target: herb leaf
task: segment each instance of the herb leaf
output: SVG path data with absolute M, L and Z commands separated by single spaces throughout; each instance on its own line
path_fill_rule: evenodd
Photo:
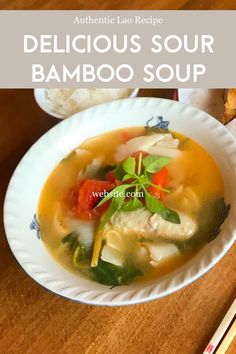
M 117 165 L 117 167 L 115 169 L 115 176 L 118 180 L 122 181 L 123 178 L 126 173 L 125 172 L 123 169 L 122 165 Z
M 145 171 L 150 173 L 154 173 L 158 171 L 165 166 L 170 162 L 171 158 L 163 156 L 153 155 L 147 155 L 143 160 L 143 164 L 145 168 Z
M 74 251 L 76 248 L 78 244 L 78 235 L 74 232 L 71 233 L 67 235 L 62 239 L 62 243 L 64 244 L 68 243 L 70 251 Z
M 122 181 L 125 181 L 129 179 L 135 178 L 135 175 L 133 174 L 125 174 L 123 178 L 122 177 Z
M 135 172 L 136 162 L 134 157 L 129 157 L 122 163 L 122 167 L 125 172 L 129 174 L 134 174 Z
M 170 162 L 170 158 L 169 157 L 154 155 L 149 155 L 143 158 L 143 154 L 140 152 L 138 162 L 138 170 L 136 175 L 136 159 L 133 157 L 129 157 L 120 165 L 116 166 L 115 171 L 115 177 L 123 182 L 133 179 L 131 183 L 122 184 L 116 187 L 111 191 L 98 203 L 96 207 L 100 206 L 111 199 L 113 200 L 108 209 L 101 219 L 101 223 L 98 230 L 101 230 L 117 210 L 122 208 L 123 211 L 130 211 L 135 210 L 143 206 L 142 202 L 135 196 L 135 197 L 126 202 L 125 201 L 125 191 L 130 188 L 133 187 L 145 190 L 145 196 L 146 206 L 152 213 L 157 213 L 166 220 L 178 224 L 180 221 L 178 214 L 164 205 L 157 199 L 151 195 L 146 190 L 146 186 L 152 186 L 165 192 L 169 191 L 157 185 L 152 184 L 150 175 L 158 171 Z M 142 172 L 142 165 L 144 166 L 144 170 Z
M 86 257 L 86 251 L 85 246 L 80 243 L 79 243 L 74 252 L 73 257 L 73 263 L 75 267 L 80 268 L 84 267 L 84 266 L 88 265 L 88 257 Z
M 222 198 L 214 198 L 208 202 L 202 209 L 200 213 L 199 217 L 204 220 L 204 219 L 208 221 L 206 221 L 205 229 L 207 229 L 207 234 L 208 241 L 211 241 L 217 237 L 221 230 L 221 227 L 228 215 L 230 210 L 230 205 L 225 203 L 224 199 Z
M 109 207 L 106 212 L 102 216 L 100 224 L 98 228 L 98 231 L 100 231 L 111 218 L 116 211 L 121 208 L 122 205 L 124 200 L 124 195 L 123 197 L 119 196 L 113 198 L 111 203 Z
M 97 266 L 92 268 L 91 269 L 95 277 L 96 281 L 103 284 L 113 286 L 113 287 L 119 285 L 125 285 L 129 283 L 131 279 L 135 278 L 135 277 L 143 275 L 141 271 L 130 265 L 125 265 L 124 267 L 120 267 L 104 261 L 100 259 Z
M 131 211 L 133 211 L 143 207 L 143 205 L 139 199 L 135 198 L 133 199 L 131 199 L 127 202 L 122 205 L 121 210 L 126 212 Z
M 156 213 L 161 216 L 164 220 L 177 224 L 180 224 L 180 220 L 179 216 L 175 211 L 170 209 L 167 207 L 157 199 L 150 194 L 146 191 L 145 192 L 145 199 L 147 210 L 148 208 L 151 212 Z
M 102 205 L 106 202 L 112 198 L 114 199 L 118 198 L 122 194 L 124 194 L 125 190 L 134 186 L 131 184 L 122 184 L 124 185 L 120 185 L 111 190 L 96 206 L 97 207 L 101 206 Z

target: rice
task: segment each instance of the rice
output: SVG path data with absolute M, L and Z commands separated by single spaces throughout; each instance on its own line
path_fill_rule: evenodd
M 50 89 L 46 90 L 46 96 L 51 110 L 66 117 L 70 116 L 75 113 L 95 105 L 107 102 L 118 99 L 124 98 L 129 96 L 131 92 L 131 89 L 100 89 L 96 88 L 88 89 L 69 89 Z

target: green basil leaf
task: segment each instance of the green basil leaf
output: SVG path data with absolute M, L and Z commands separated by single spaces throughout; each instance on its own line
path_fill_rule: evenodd
M 150 181 L 147 176 L 147 175 L 142 174 L 142 175 L 139 176 L 139 182 L 143 185 L 149 184 L 150 182 Z
M 230 210 L 230 205 L 225 204 L 224 198 L 212 197 L 208 201 L 204 203 L 199 212 L 199 218 L 201 221 L 199 228 L 199 234 L 195 242 L 199 242 L 199 238 L 202 241 L 204 238 L 210 241 L 217 237 L 221 230 L 221 226 L 228 215 Z
M 122 181 L 125 181 L 129 179 L 134 179 L 135 177 L 135 175 L 133 174 L 125 174 L 122 179 Z
M 150 173 L 154 173 L 158 171 L 165 166 L 170 162 L 171 158 L 163 156 L 151 155 L 147 156 L 143 159 L 143 164 L 145 168 L 145 171 Z
M 88 265 L 88 257 L 86 255 L 86 251 L 85 246 L 80 243 L 79 243 L 74 252 L 73 257 L 73 263 L 75 267 L 80 268 L 81 268 Z
M 130 265 L 125 265 L 122 267 L 120 267 L 104 261 L 100 259 L 98 263 L 97 267 L 95 267 L 91 268 L 91 270 L 94 275 L 97 282 L 107 285 L 114 286 L 112 287 L 119 285 L 125 285 L 129 283 L 132 279 L 138 276 L 142 276 L 143 274 L 141 271 L 134 267 Z
M 106 212 L 102 216 L 100 224 L 98 228 L 98 231 L 100 231 L 110 219 L 116 211 L 120 209 L 122 205 L 124 200 L 124 195 L 123 197 L 119 196 L 113 198 L 111 203 L 109 207 Z
M 71 233 L 67 235 L 62 239 L 62 243 L 64 244 L 67 243 L 71 243 L 74 239 L 76 237 L 75 233 Z
M 123 169 L 122 165 L 117 165 L 117 167 L 115 169 L 115 176 L 118 180 L 122 181 L 122 179 L 126 173 L 125 172 Z
M 113 189 L 109 192 L 108 191 L 108 195 L 103 198 L 96 206 L 97 207 L 101 206 L 102 205 L 106 202 L 112 198 L 117 198 L 123 194 L 124 194 L 124 191 L 133 186 L 130 184 L 124 184 L 119 186 L 118 186 Z
M 122 164 L 123 169 L 126 173 L 133 174 L 135 173 L 136 162 L 134 157 L 128 157 Z
M 62 243 L 64 244 L 68 244 L 70 251 L 74 251 L 78 244 L 78 235 L 74 232 L 73 232 L 69 234 L 62 239 Z
M 92 267 L 91 270 L 95 277 L 96 281 L 102 284 L 113 286 L 119 285 L 118 284 L 118 280 L 116 274 L 116 266 L 112 264 L 105 262 L 100 259 L 97 266 L 96 267 Z
M 177 213 L 173 210 L 170 209 L 164 205 L 164 204 L 147 192 L 145 192 L 145 201 L 147 209 L 149 209 L 151 212 L 156 213 L 161 216 L 164 220 L 177 224 L 180 224 L 180 219 L 178 213 Z
M 133 199 L 131 199 L 127 202 L 122 205 L 121 210 L 126 212 L 131 211 L 133 211 L 143 207 L 143 205 L 139 199 L 135 198 Z

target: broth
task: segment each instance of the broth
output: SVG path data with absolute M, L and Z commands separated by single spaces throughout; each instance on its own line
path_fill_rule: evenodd
M 152 278 L 157 278 L 172 271 L 189 260 L 200 248 L 214 237 L 214 231 L 219 225 L 221 215 L 225 205 L 223 201 L 224 195 L 224 189 L 222 179 L 218 167 L 207 151 L 193 140 L 175 132 L 171 132 L 174 138 L 178 139 L 181 155 L 176 158 L 172 158 L 166 167 L 168 171 L 169 191 L 163 198 L 163 203 L 173 210 L 186 213 L 196 221 L 198 229 L 189 239 L 182 240 L 166 238 L 162 236 L 156 240 L 178 248 L 178 253 L 164 258 L 152 267 L 148 261 L 147 267 L 141 265 L 143 276 L 137 277 L 139 281 L 146 280 Z M 65 236 L 73 232 L 73 222 L 76 226 L 76 216 L 67 210 L 65 199 L 71 187 L 78 183 L 78 174 L 82 171 L 96 159 L 100 162 L 101 168 L 108 165 L 117 165 L 114 156 L 118 146 L 134 138 L 147 135 L 147 130 L 142 127 L 132 127 L 109 132 L 87 140 L 83 144 L 60 162 L 53 171 L 46 182 L 42 191 L 38 207 L 38 216 L 42 238 L 50 254 L 64 267 L 70 271 L 94 278 L 91 274 L 89 265 L 75 268 L 69 248 L 62 241 Z M 142 250 L 146 253 L 153 241 L 149 243 L 145 239 L 146 235 L 142 231 L 139 236 L 136 231 L 129 234 L 138 236 L 138 243 L 145 246 Z M 126 250 L 126 260 L 132 259 L 132 247 Z M 120 229 L 120 236 L 127 241 L 128 236 Z M 97 229 L 99 220 L 91 221 Z M 142 237 L 146 241 L 143 244 Z M 187 204 L 190 197 L 191 202 Z M 138 262 L 134 262 L 136 267 Z M 91 250 L 89 255 L 91 259 Z

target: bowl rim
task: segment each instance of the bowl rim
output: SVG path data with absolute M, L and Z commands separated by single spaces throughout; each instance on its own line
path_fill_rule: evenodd
M 50 288 L 38 279 L 37 279 L 26 269 L 17 255 L 14 248 L 11 243 L 9 236 L 10 231 L 8 230 L 7 215 L 9 207 L 9 199 L 11 190 L 14 183 L 14 179 L 18 170 L 20 169 L 25 159 L 32 149 L 41 141 L 51 134 L 51 132 L 58 129 L 57 127 L 65 124 L 66 120 L 52 128 L 40 137 L 30 148 L 24 155 L 18 164 L 12 176 L 8 186 L 4 202 L 4 226 L 8 243 L 17 261 L 27 274 L 33 279 L 48 290 L 56 294 L 69 299 L 81 302 L 82 303 L 96 305 L 117 306 L 124 305 L 137 304 L 161 298 L 183 288 L 199 278 L 214 266 L 228 251 L 233 244 L 236 238 L 236 229 L 232 234 L 231 240 L 227 243 L 208 265 L 204 265 L 201 270 L 194 275 L 191 275 L 185 278 L 185 280 L 178 284 L 173 286 L 159 294 L 157 293 L 146 296 L 142 298 L 134 299 L 133 298 L 123 301 L 101 301 L 95 299 L 95 301 L 74 298 L 69 295 L 64 294 L 54 289 Z M 231 139 L 236 147 L 236 141 L 230 132 L 214 118 L 208 114 L 192 106 L 171 100 L 158 98 L 144 97 L 139 97 L 134 99 L 127 98 L 127 99 L 118 100 L 89 108 L 88 111 L 104 108 L 104 106 L 111 105 L 115 103 L 118 104 L 122 101 L 144 101 L 149 100 L 159 102 L 164 101 L 183 106 L 184 107 L 189 107 L 197 112 L 199 112 L 213 121 L 215 125 Z M 76 120 L 78 115 L 80 115 L 85 111 L 74 114 L 70 119 Z

